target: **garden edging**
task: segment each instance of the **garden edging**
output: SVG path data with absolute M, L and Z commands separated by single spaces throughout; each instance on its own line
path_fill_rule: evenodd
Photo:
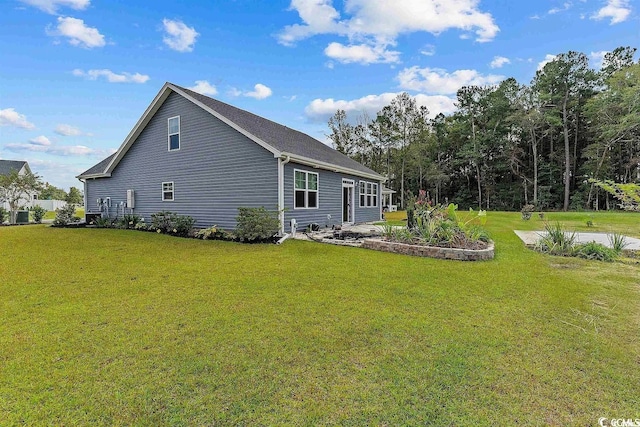
M 494 258 L 494 243 L 491 241 L 486 249 L 475 250 L 469 249 L 447 248 L 393 242 L 376 239 L 365 239 L 361 247 L 363 248 L 381 251 L 415 256 L 466 261 L 479 261 L 490 260 Z

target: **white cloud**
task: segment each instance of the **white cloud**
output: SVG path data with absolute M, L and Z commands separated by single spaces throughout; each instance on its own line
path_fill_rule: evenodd
M 491 61 L 490 66 L 492 68 L 500 68 L 507 64 L 510 64 L 511 62 L 508 58 L 500 56 L 495 56 L 493 60 Z
M 607 4 L 591 16 L 591 19 L 599 20 L 611 18 L 610 23 L 612 25 L 620 23 L 625 21 L 629 16 L 631 12 L 631 8 L 628 0 L 607 0 Z
M 77 136 L 82 135 L 82 134 L 81 130 L 76 127 L 66 124 L 60 124 L 58 125 L 57 125 L 54 131 L 56 133 L 63 136 Z
M 199 34 L 194 27 L 190 27 L 178 20 L 164 19 L 163 20 L 163 27 L 166 35 L 163 38 L 163 42 L 170 48 L 179 52 L 189 52 L 193 51 L 194 45 Z
M 242 95 L 244 93 L 238 89 L 234 87 L 230 87 L 227 92 L 228 95 L 233 97 L 237 97 Z
M 125 72 L 118 74 L 108 69 L 95 69 L 86 71 L 86 72 L 80 69 L 75 69 L 71 72 L 74 76 L 83 77 L 89 80 L 96 80 L 100 77 L 105 77 L 108 82 L 113 83 L 144 83 L 148 81 L 150 77 L 149 76 L 138 73 L 133 74 Z
M 49 143 L 49 145 L 37 143 L 32 140 L 28 143 L 13 143 L 5 144 L 4 148 L 10 151 L 17 152 L 36 152 L 59 156 L 94 156 L 99 157 L 106 156 L 116 151 L 114 150 L 95 149 L 82 145 L 78 145 L 60 146 Z M 49 140 L 45 137 L 47 141 Z
M 22 2 L 29 5 L 34 6 L 43 11 L 52 14 L 56 14 L 59 7 L 68 7 L 77 10 L 83 10 L 87 8 L 90 4 L 90 0 L 19 0 Z
M 453 1 L 433 0 L 398 0 L 394 2 L 363 0 L 344 0 L 344 12 L 351 17 L 340 20 L 340 13 L 334 8 L 331 0 L 292 0 L 290 10 L 297 11 L 302 23 L 286 26 L 278 35 L 279 43 L 286 45 L 291 45 L 300 40 L 319 34 L 333 34 L 347 37 L 351 40 L 365 40 L 372 45 L 394 44 L 395 40 L 399 35 L 414 32 L 427 32 L 437 35 L 449 29 L 475 32 L 477 42 L 484 42 L 492 40 L 499 30 L 491 15 L 478 9 L 479 0 L 457 0 Z
M 543 69 L 546 64 L 553 61 L 557 58 L 557 55 L 547 54 L 546 53 L 545 59 L 538 63 L 537 71 L 538 70 L 539 71 Z
M 63 36 L 69 38 L 69 43 L 72 45 L 87 48 L 103 47 L 106 44 L 104 36 L 95 28 L 86 26 L 83 20 L 70 17 L 58 17 L 57 20 L 58 24 L 55 30 L 52 30 L 49 26 L 47 29 L 47 34 L 54 36 Z
M 546 13 L 550 14 L 555 14 L 569 10 L 572 6 L 572 3 L 570 2 L 565 2 L 562 7 L 555 7 L 551 9 Z
M 245 92 L 243 95 L 245 96 L 254 98 L 259 100 L 264 99 L 272 95 L 272 90 L 268 87 L 262 84 L 259 83 L 254 86 L 254 91 Z
M 599 51 L 597 52 L 591 52 L 589 56 L 593 65 L 596 69 L 601 69 L 603 65 L 604 58 L 607 53 L 609 53 L 609 51 Z
M 27 120 L 25 115 L 16 112 L 14 108 L 8 108 L 0 110 L 0 126 L 13 126 L 24 129 L 30 130 L 35 129 L 35 125 Z
M 278 35 L 278 39 L 281 44 L 288 46 L 294 45 L 296 41 L 318 34 L 326 34 L 331 33 L 346 34 L 345 24 L 337 22 L 339 14 L 333 7 L 330 0 L 292 0 L 289 10 L 296 10 L 304 23 L 303 25 L 297 24 L 286 26 L 282 32 Z
M 390 51 L 386 49 L 386 45 L 380 44 L 371 46 L 367 44 L 351 45 L 346 46 L 340 43 L 332 42 L 325 48 L 324 55 L 343 63 L 358 63 L 362 64 L 381 63 L 394 63 L 399 62 L 399 58 L 400 52 L 396 51 Z
M 201 94 L 211 96 L 216 95 L 218 92 L 215 86 L 210 84 L 207 80 L 196 80 L 194 86 L 188 87 L 188 89 Z
M 435 54 L 436 50 L 435 46 L 430 44 L 428 44 L 424 46 L 420 51 L 421 54 L 427 56 L 432 56 Z
M 37 146 L 50 146 L 51 142 L 46 136 L 42 135 L 37 137 L 30 140 L 30 143 Z
M 355 115 L 365 112 L 371 117 L 375 117 L 377 112 L 390 103 L 399 93 L 384 93 L 379 95 L 370 95 L 360 98 L 352 100 L 316 99 L 311 102 L 305 109 L 305 114 L 310 121 L 321 123 L 326 123 L 331 116 L 339 109 Z M 456 110 L 455 103 L 455 99 L 447 96 L 418 94 L 414 97 L 418 106 L 426 106 L 429 111 L 429 117 L 435 117 L 438 113 L 449 114 Z
M 348 45 L 332 41 L 325 49 L 324 54 L 343 63 L 358 63 L 362 64 L 399 62 L 400 52 L 388 50 L 388 46 L 395 46 L 398 36 L 415 32 L 426 32 L 437 35 L 449 29 L 456 29 L 467 32 L 460 37 L 470 38 L 469 32 L 475 32 L 477 42 L 486 42 L 494 39 L 499 30 L 491 15 L 478 9 L 479 0 L 398 0 L 391 2 L 364 0 L 344 0 L 344 20 L 334 7 L 332 0 L 291 0 L 290 10 L 297 11 L 302 23 L 286 26 L 277 36 L 280 43 L 290 47 L 300 40 L 320 34 L 331 34 L 348 38 Z M 428 47 L 420 53 L 429 56 L 433 54 L 433 48 Z
M 426 92 L 432 94 L 454 94 L 463 86 L 475 85 L 480 86 L 496 84 L 503 80 L 505 76 L 497 75 L 483 75 L 475 70 L 457 70 L 451 73 L 445 70 L 436 68 L 419 68 L 417 65 L 409 68 L 406 68 L 399 73 L 396 78 L 399 82 L 401 88 L 409 90 Z

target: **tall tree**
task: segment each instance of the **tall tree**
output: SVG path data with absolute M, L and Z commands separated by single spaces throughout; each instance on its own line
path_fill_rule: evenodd
M 626 145 L 628 154 L 626 165 L 636 170 L 636 177 L 640 168 L 638 160 L 640 156 L 638 145 L 640 141 L 640 64 L 634 64 L 614 72 L 606 81 L 606 89 L 590 99 L 587 105 L 587 113 L 591 122 L 592 130 L 596 135 L 596 140 L 590 147 L 596 162 L 591 171 L 591 178 L 602 179 L 601 173 L 604 164 L 611 154 L 612 148 L 617 145 L 621 146 Z M 589 194 L 588 203 L 591 203 L 594 184 L 592 183 Z M 623 177 L 623 182 L 625 182 L 632 174 L 626 172 Z
M 81 205 L 83 202 L 83 196 L 82 192 L 77 188 L 75 187 L 70 187 L 69 191 L 65 200 L 67 203 L 75 205 Z
M 571 51 L 559 55 L 552 61 L 546 64 L 543 69 L 538 71 L 534 79 L 534 85 L 549 114 L 559 115 L 564 145 L 564 188 L 563 211 L 568 210 L 569 206 L 572 177 L 575 172 L 572 168 L 570 140 L 570 132 L 574 131 L 576 144 L 578 139 L 577 134 L 579 130 L 578 123 L 581 107 L 585 98 L 591 94 L 596 81 L 595 73 L 589 67 L 589 60 L 585 54 Z M 578 146 L 574 145 L 576 152 Z M 572 124 L 572 116 L 575 120 Z
M 327 136 L 332 140 L 334 149 L 346 155 L 351 155 L 353 150 L 354 127 L 348 123 L 345 110 L 340 109 L 328 120 L 328 125 L 332 133 Z
M 67 193 L 62 189 L 54 186 L 47 182 L 44 185 L 38 196 L 40 200 L 65 200 Z

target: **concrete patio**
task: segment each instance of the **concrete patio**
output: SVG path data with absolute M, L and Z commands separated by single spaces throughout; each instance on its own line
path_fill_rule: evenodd
M 613 234 L 607 233 L 585 232 L 575 232 L 576 239 L 575 242 L 580 244 L 594 241 L 610 248 L 612 247 L 610 240 Z M 533 247 L 540 238 L 546 235 L 546 231 L 530 231 L 514 230 L 515 234 L 521 239 L 526 246 Z M 627 236 L 625 236 L 627 244 L 625 248 L 626 251 L 640 252 L 640 239 Z

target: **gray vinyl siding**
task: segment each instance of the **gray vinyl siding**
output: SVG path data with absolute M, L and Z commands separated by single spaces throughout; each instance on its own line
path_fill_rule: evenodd
M 375 221 L 379 221 L 381 217 L 381 183 L 368 179 L 362 179 L 369 182 L 378 183 L 378 207 L 363 208 L 359 207 L 359 191 L 358 187 L 360 178 L 356 176 L 334 172 L 302 165 L 291 162 L 285 165 L 284 187 L 285 211 L 285 232 L 290 230 L 290 220 L 295 218 L 298 224 L 298 230 L 305 228 L 311 223 L 317 223 L 322 227 L 342 224 L 342 179 L 349 179 L 354 181 L 355 222 L 359 223 Z M 294 170 L 296 170 L 318 173 L 318 209 L 294 209 Z M 326 216 L 331 214 L 331 220 Z
M 277 184 L 278 180 L 277 161 L 271 153 L 202 109 L 179 95 L 172 93 L 156 113 L 112 173 L 110 178 L 88 179 L 86 185 L 87 212 L 97 212 L 96 198 L 112 197 L 111 215 L 115 215 L 117 202 L 126 202 L 126 193 L 129 188 L 135 190 L 135 206 L 134 213 L 143 216 L 148 223 L 151 214 L 164 210 L 195 217 L 197 227 L 217 226 L 229 229 L 235 228 L 238 207 L 265 207 L 270 210 L 277 210 Z M 168 117 L 180 116 L 180 150 L 168 152 Z M 162 182 L 174 182 L 174 201 L 162 201 Z

